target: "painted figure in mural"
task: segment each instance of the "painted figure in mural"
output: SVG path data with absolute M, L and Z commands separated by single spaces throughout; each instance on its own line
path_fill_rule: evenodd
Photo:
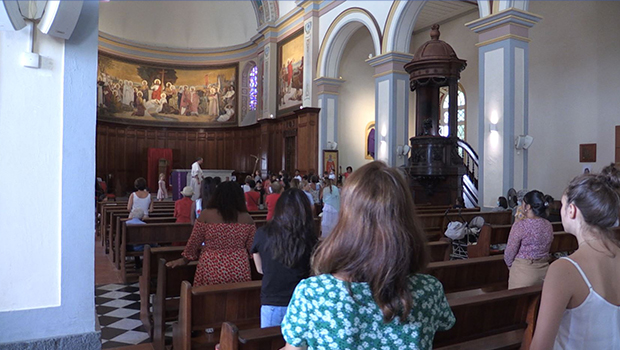
M 208 115 L 217 116 L 219 116 L 219 97 L 217 93 L 217 91 L 215 87 L 210 87 L 210 92 L 208 96 L 209 104 Z
M 123 89 L 123 96 L 122 101 L 123 105 L 130 106 L 134 99 L 133 83 L 129 80 L 125 80 L 124 82 Z
M 158 100 L 160 100 L 163 87 L 160 79 L 155 79 L 153 84 L 150 89 L 151 89 L 151 99 Z
M 225 122 L 231 120 L 234 116 L 235 112 L 233 106 L 229 104 L 224 107 L 224 109 L 225 113 L 218 117 L 217 120 L 219 122 Z
M 191 115 L 198 115 L 198 106 L 200 102 L 200 99 L 196 90 L 195 86 L 191 86 L 193 87 L 190 87 L 190 103 L 189 110 Z
M 181 99 L 180 108 L 180 113 L 181 115 L 185 115 L 187 110 L 191 103 L 191 98 L 189 88 L 186 84 L 185 86 L 183 86 Z
M 141 86 L 140 90 L 142 93 L 142 97 L 144 100 L 148 100 L 149 98 L 149 90 L 148 83 L 145 79 L 141 82 Z
M 283 64 L 282 67 L 282 77 L 281 86 L 282 84 L 281 91 L 282 90 L 286 91 L 288 88 L 288 72 L 286 64 Z
M 145 111 L 146 109 L 144 105 L 143 92 L 138 90 L 135 105 L 135 110 L 132 114 L 132 116 L 143 116 L 145 115 Z
M 178 111 L 178 107 L 179 101 L 177 90 L 175 85 L 171 85 L 170 88 L 170 93 L 168 94 L 169 98 L 168 103 L 170 108 L 172 108 L 176 111 Z
M 227 90 L 223 97 L 223 100 L 225 104 L 233 104 L 233 99 L 235 95 L 235 93 L 234 86 L 231 85 Z
M 288 59 L 287 62 L 287 76 L 288 82 L 287 82 L 289 90 L 290 89 L 292 88 L 293 72 L 293 61 L 292 59 Z

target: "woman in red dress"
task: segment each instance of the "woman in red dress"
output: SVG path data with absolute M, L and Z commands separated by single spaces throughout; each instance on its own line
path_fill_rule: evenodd
M 232 182 L 223 182 L 217 188 L 213 196 L 201 212 L 195 224 L 191 235 L 181 258 L 167 263 L 171 267 L 187 264 L 188 261 L 199 260 L 194 281 L 194 286 L 221 284 L 242 282 L 251 280 L 249 254 L 253 241 L 256 228 L 253 220 L 247 211 L 243 191 L 238 185 Z

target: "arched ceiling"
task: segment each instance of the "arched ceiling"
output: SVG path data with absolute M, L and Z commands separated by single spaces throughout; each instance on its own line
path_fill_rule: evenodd
M 208 49 L 229 47 L 249 42 L 252 37 L 257 34 L 257 16 L 251 1 L 111 1 L 100 3 L 99 30 L 103 33 L 129 41 L 163 48 L 186 49 Z

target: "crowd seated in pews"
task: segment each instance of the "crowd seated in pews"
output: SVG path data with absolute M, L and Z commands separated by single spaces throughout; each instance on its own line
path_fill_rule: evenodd
M 373 162 L 350 174 L 341 193 L 342 212 L 331 234 L 318 243 L 310 201 L 318 184 L 314 187 L 296 179 L 287 179 L 286 174 L 261 182 L 265 193 L 278 193 L 273 203 L 273 221 L 247 212 L 247 197 L 238 184 L 224 182 L 208 195 L 184 251 L 160 251 L 167 258 L 155 269 L 151 259 L 143 285 L 149 295 L 154 285 L 153 268 L 164 285 L 151 315 L 148 310 L 141 310 L 142 321 L 149 323 L 159 349 L 163 344 L 163 323 L 178 318 L 174 331 L 174 349 L 212 348 L 219 341 L 219 349 L 292 349 L 321 346 L 379 348 L 413 344 L 426 349 L 496 349 L 500 348 L 547 349 L 572 349 L 579 340 L 590 348 L 611 349 L 620 342 L 620 321 L 616 310 L 620 304 L 620 277 L 614 268 L 620 264 L 620 231 L 617 227 L 620 205 L 618 171 L 611 167 L 602 175 L 583 175 L 573 180 L 562 197 L 562 225 L 546 220 L 553 199 L 535 190 L 523 195 L 517 211 L 519 219 L 510 227 L 510 212 L 484 213 L 462 210 L 453 214 L 451 207 L 415 209 L 421 216 L 412 217 L 413 203 L 406 182 L 398 172 L 379 162 Z M 473 217 L 477 214 L 487 216 L 504 230 L 508 243 L 504 254 L 463 260 L 427 263 L 432 246 L 448 246 L 447 242 L 427 242 L 429 235 L 421 229 L 421 223 L 428 231 L 440 230 L 455 216 Z M 560 247 L 580 248 L 568 259 L 560 259 L 549 266 L 549 251 Z M 194 278 L 184 277 L 185 282 L 170 277 L 190 260 L 198 260 L 189 271 Z M 602 315 L 605 322 L 580 323 L 579 331 L 569 325 L 584 319 L 583 313 Z M 263 281 L 250 281 L 254 265 L 259 273 L 264 273 Z M 171 309 L 165 300 L 179 300 L 179 307 Z M 562 243 L 572 234 L 579 243 Z M 324 182 L 330 188 L 329 177 Z

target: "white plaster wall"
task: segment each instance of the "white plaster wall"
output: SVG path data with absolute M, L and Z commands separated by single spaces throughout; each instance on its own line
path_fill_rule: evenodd
M 478 86 L 478 76 L 479 72 L 478 65 L 478 49 L 475 45 L 478 41 L 477 34 L 465 27 L 465 23 L 475 20 L 479 18 L 478 12 L 474 12 L 469 14 L 459 17 L 448 22 L 440 24 L 440 39 L 451 45 L 455 51 L 458 57 L 467 61 L 467 66 L 461 74 L 461 78 L 460 82 L 465 90 L 467 104 L 466 109 L 466 141 L 478 152 L 478 104 L 479 99 Z M 421 45 L 430 39 L 430 28 L 413 34 L 410 49 L 410 53 L 414 54 Z M 410 114 L 409 135 L 415 135 L 415 125 L 413 121 L 415 118 L 415 99 L 411 98 L 410 103 L 411 107 Z
M 296 8 L 296 1 L 294 0 L 279 0 L 278 3 L 278 7 L 279 17 L 283 17 L 289 13 L 291 11 Z
M 340 88 L 338 117 L 337 124 L 339 157 L 343 170 L 349 165 L 356 169 L 371 161 L 365 159 L 365 129 L 367 124 L 375 120 L 375 85 L 373 76 L 374 70 L 365 60 L 373 47 L 370 34 L 365 28 L 361 28 L 353 34 L 344 52 L 340 65 L 340 70 L 342 77 L 346 81 Z
M 248 42 L 256 33 L 257 23 L 253 6 L 250 1 L 113 1 L 101 3 L 99 31 L 118 37 L 135 42 L 163 47 L 188 49 L 195 48 L 218 48 L 232 46 Z
M 613 1 L 532 1 L 528 11 L 544 16 L 543 20 L 530 30 L 529 95 L 529 132 L 535 139 L 529 150 L 528 188 L 536 188 L 559 199 L 567 184 L 573 177 L 581 173 L 583 163 L 579 163 L 579 143 L 597 143 L 597 160 L 592 169 L 597 171 L 614 160 L 614 127 L 620 124 L 619 110 L 620 72 L 617 65 L 620 60 L 620 3 Z
M 65 42 L 38 33 L 35 50 L 42 55 L 43 64 L 41 70 L 20 67 L 18 55 L 28 47 L 22 33 L 0 32 L 0 160 L 2 167 L 0 175 L 0 235 L 3 241 L 0 250 L 4 266 L 0 269 L 0 343 L 5 343 L 95 332 L 94 283 L 94 205 L 93 194 L 95 159 L 95 124 L 98 2 L 86 1 L 73 36 Z
M 17 32 L 0 32 L 0 77 L 0 163 L 3 169 L 0 173 L 0 230 L 4 242 L 0 246 L 0 255 L 4 261 L 0 276 L 3 286 L 0 290 L 0 312 L 60 306 L 60 216 L 62 128 L 62 102 L 64 41 L 39 34 L 34 49 L 42 55 L 43 67 L 37 70 L 20 66 L 19 57 L 28 47 L 28 29 Z M 44 206 L 46 210 L 40 210 L 40 206 Z

